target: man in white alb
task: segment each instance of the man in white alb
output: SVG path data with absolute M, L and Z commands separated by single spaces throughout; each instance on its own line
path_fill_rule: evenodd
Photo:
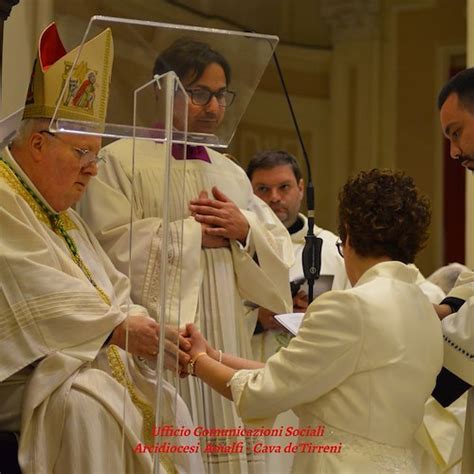
M 174 146 L 171 174 L 171 202 L 169 208 L 171 222 L 183 223 L 183 234 L 171 233 L 171 241 L 183 241 L 182 280 L 179 286 L 179 276 L 170 273 L 168 280 L 172 305 L 181 307 L 181 324 L 195 322 L 216 347 L 243 356 L 251 356 L 250 334 L 246 324 L 243 300 L 248 300 L 277 312 L 287 312 L 291 306 L 288 271 L 293 259 L 290 239 L 285 229 L 268 207 L 253 195 L 252 188 L 243 170 L 224 155 L 204 146 L 188 147 L 186 164 L 183 159 L 183 146 Z M 131 207 L 135 219 L 132 270 L 132 298 L 154 313 L 157 304 L 159 266 L 156 250 L 161 248 L 162 196 L 156 191 L 161 186 L 165 161 L 164 144 L 142 140 L 135 143 L 135 182 L 139 183 L 132 197 L 131 166 L 132 140 L 119 140 L 105 147 L 100 154 L 108 162 L 100 169 L 98 178 L 90 186 L 80 207 L 81 213 L 112 260 L 121 271 L 128 272 L 128 226 Z M 172 70 L 178 75 L 189 97 L 188 112 L 188 130 L 197 133 L 214 133 L 221 123 L 236 94 L 230 90 L 231 69 L 227 60 L 209 44 L 182 37 L 158 56 L 153 73 L 160 75 Z M 242 424 L 231 403 L 190 377 L 181 383 L 181 393 L 192 412 L 195 423 L 210 428 L 234 428 Z M 264 457 L 245 451 L 241 453 L 202 453 L 208 472 L 227 474 L 233 473 L 262 472 Z M 230 446 L 237 439 L 208 436 L 203 442 Z M 186 182 L 184 198 L 190 209 L 181 209 L 183 178 Z M 174 126 L 179 129 L 182 125 L 181 117 L 175 117 Z M 247 445 L 252 445 L 254 440 L 246 438 Z

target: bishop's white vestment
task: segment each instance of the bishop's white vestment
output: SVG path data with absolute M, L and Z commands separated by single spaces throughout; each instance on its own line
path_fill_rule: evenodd
M 130 303 L 128 278 L 116 270 L 80 217 L 72 209 L 57 214 L 47 203 L 13 158 L 8 149 L 3 149 L 0 164 L 0 315 L 0 393 L 7 393 L 13 379 L 23 394 L 19 457 L 20 465 L 24 473 L 152 472 L 152 459 L 149 453 L 138 454 L 133 451 L 138 443 L 153 443 L 152 434 L 154 411 L 155 372 L 144 363 L 132 357 L 114 345 L 104 347 L 105 340 L 127 314 L 147 314 L 145 308 Z M 160 458 L 160 472 L 202 472 L 201 460 L 195 456 L 181 456 L 174 459 L 164 456 Z M 178 400 L 177 412 L 174 408 L 175 390 L 167 384 L 164 396 L 162 412 L 168 422 L 174 423 L 175 414 L 180 424 L 191 425 L 191 419 L 183 402 Z M 124 459 L 121 454 L 122 424 L 125 432 Z M 176 443 L 189 443 L 189 440 L 177 440 Z

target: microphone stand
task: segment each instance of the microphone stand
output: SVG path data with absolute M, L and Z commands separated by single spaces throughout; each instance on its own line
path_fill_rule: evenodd
M 321 261 L 322 239 L 314 235 L 314 212 L 315 208 L 314 199 L 314 188 L 312 180 L 310 164 L 297 121 L 277 57 L 276 52 L 274 50 L 273 57 L 281 84 L 289 107 L 292 118 L 302 150 L 307 169 L 308 180 L 306 190 L 306 194 L 308 214 L 308 231 L 305 237 L 305 244 L 302 255 L 302 262 L 303 272 L 308 284 L 308 303 L 311 303 L 313 299 L 313 290 L 314 282 L 320 277 Z

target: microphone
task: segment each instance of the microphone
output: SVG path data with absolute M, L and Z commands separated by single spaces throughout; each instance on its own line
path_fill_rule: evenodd
M 302 255 L 302 262 L 303 272 L 308 284 L 308 302 L 311 303 L 313 299 L 313 289 L 314 283 L 320 276 L 321 263 L 322 239 L 314 235 L 314 213 L 315 209 L 314 196 L 314 187 L 312 182 L 312 178 L 310 164 L 298 124 L 279 63 L 277 58 L 276 51 L 273 51 L 273 57 L 281 84 L 290 110 L 291 115 L 297 134 L 307 169 L 308 182 L 306 188 L 306 195 L 308 214 L 308 231 L 305 237 L 305 244 Z

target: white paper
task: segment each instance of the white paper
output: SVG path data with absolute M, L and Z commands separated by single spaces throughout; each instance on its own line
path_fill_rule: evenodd
M 280 324 L 288 330 L 291 334 L 296 335 L 303 319 L 304 313 L 294 313 L 276 314 L 274 317 Z

